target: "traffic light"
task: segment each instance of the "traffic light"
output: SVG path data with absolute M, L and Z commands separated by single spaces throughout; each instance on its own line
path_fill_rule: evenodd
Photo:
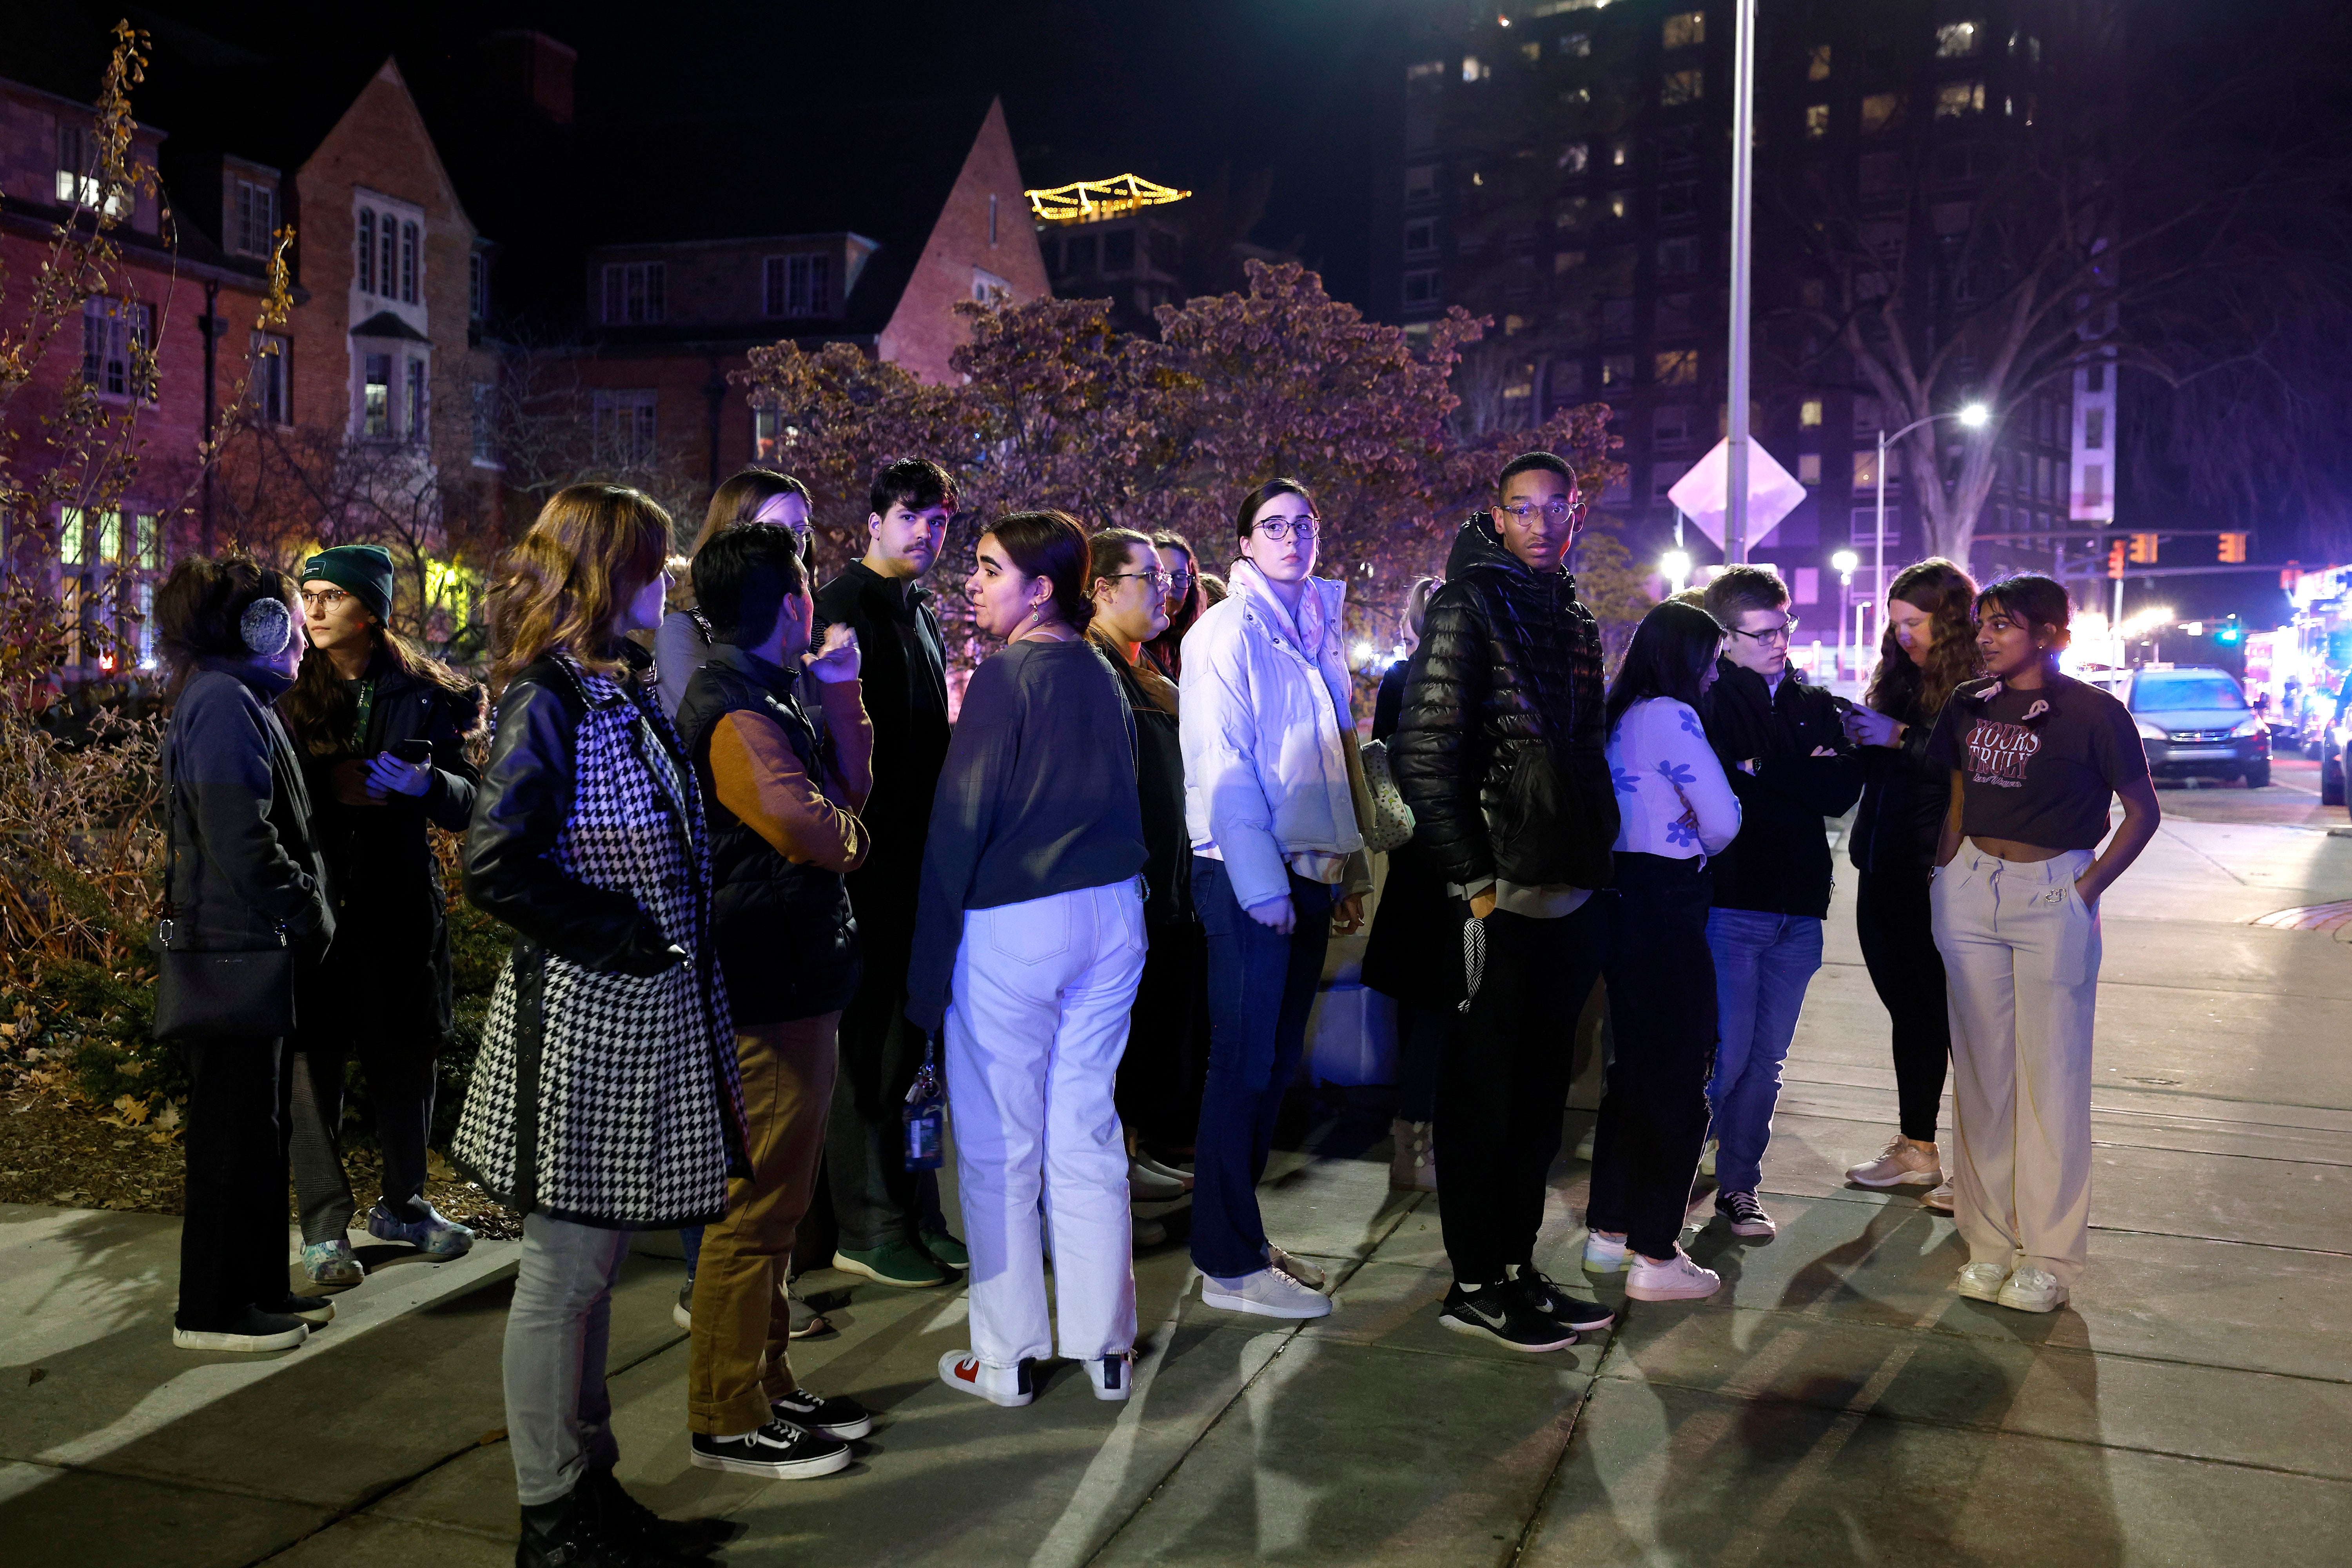
M 2299 562 L 2291 562 L 2280 572 L 2280 588 L 2291 595 L 2296 591 L 2301 574 Z
M 2222 563 L 2242 563 L 2246 561 L 2248 534 L 2244 532 L 2221 532 L 2219 537 L 2219 562 Z
M 2119 539 L 2111 544 L 2108 557 L 2106 574 L 2110 579 L 2120 580 L 2125 577 L 2126 544 Z
M 2215 633 L 2216 641 L 2225 645 L 2233 645 L 2239 642 L 2242 634 L 2242 626 L 2233 616 L 2230 620 L 2219 626 Z
M 2134 564 L 2154 564 L 2158 559 L 2158 535 L 2153 532 L 2136 532 L 2129 536 L 2128 558 Z

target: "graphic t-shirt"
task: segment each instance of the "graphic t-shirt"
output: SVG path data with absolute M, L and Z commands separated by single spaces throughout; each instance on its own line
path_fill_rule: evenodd
M 2110 803 L 2116 791 L 2149 773 L 2143 746 L 2126 705 L 2105 690 L 2054 675 L 2040 689 L 1963 689 L 1946 706 L 1929 746 L 1930 758 L 1959 771 L 1963 784 L 1962 831 L 1968 837 L 1995 837 L 2056 850 L 2095 849 L 2107 833 Z

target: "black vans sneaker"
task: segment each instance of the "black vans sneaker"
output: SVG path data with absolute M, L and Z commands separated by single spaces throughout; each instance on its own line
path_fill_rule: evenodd
M 1592 1300 L 1576 1298 L 1533 1267 L 1521 1267 L 1508 1283 L 1530 1310 L 1580 1333 L 1595 1332 L 1612 1326 L 1615 1318 L 1613 1310 Z
M 783 1395 L 771 1397 L 771 1406 L 775 1417 L 835 1439 L 846 1440 L 865 1437 L 873 1431 L 873 1416 L 856 1400 L 846 1397 L 824 1398 L 803 1388 Z
M 1578 1337 L 1576 1331 L 1529 1307 L 1521 1293 L 1500 1282 L 1466 1292 L 1457 1283 L 1450 1287 L 1440 1315 L 1441 1325 L 1459 1332 L 1487 1334 L 1511 1349 L 1530 1352 L 1551 1352 L 1575 1344 Z
M 744 1436 L 730 1438 L 698 1433 L 691 1436 L 691 1463 L 697 1467 L 746 1474 L 773 1479 L 806 1479 L 834 1473 L 850 1465 L 852 1457 L 845 1442 L 778 1419 Z

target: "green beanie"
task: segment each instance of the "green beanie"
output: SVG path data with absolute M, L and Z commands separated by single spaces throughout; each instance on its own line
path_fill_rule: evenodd
M 354 595 L 379 621 L 389 622 L 392 609 L 394 568 L 388 550 L 379 545 L 362 544 L 332 547 L 309 558 L 302 568 L 301 581 L 322 580 L 331 582 Z

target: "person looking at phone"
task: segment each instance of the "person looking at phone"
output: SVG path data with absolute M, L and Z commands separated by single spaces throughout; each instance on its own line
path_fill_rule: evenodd
M 356 1055 L 363 1072 L 383 1154 L 382 1195 L 366 1215 L 367 1234 L 450 1258 L 468 1251 L 475 1233 L 440 1215 L 423 1195 L 440 1055 L 452 1031 L 452 985 L 445 891 L 429 830 L 465 831 L 479 776 L 465 748 L 484 721 L 482 690 L 391 628 L 394 578 L 391 554 L 379 545 L 344 545 L 323 551 L 307 560 L 299 583 L 306 650 L 293 687 L 278 704 L 303 762 L 342 937 L 299 1005 L 289 1110 L 292 1173 L 303 1230 L 303 1272 L 319 1285 L 350 1286 L 364 1275 L 347 1237 L 357 1209 L 340 1151 L 347 1057 Z

